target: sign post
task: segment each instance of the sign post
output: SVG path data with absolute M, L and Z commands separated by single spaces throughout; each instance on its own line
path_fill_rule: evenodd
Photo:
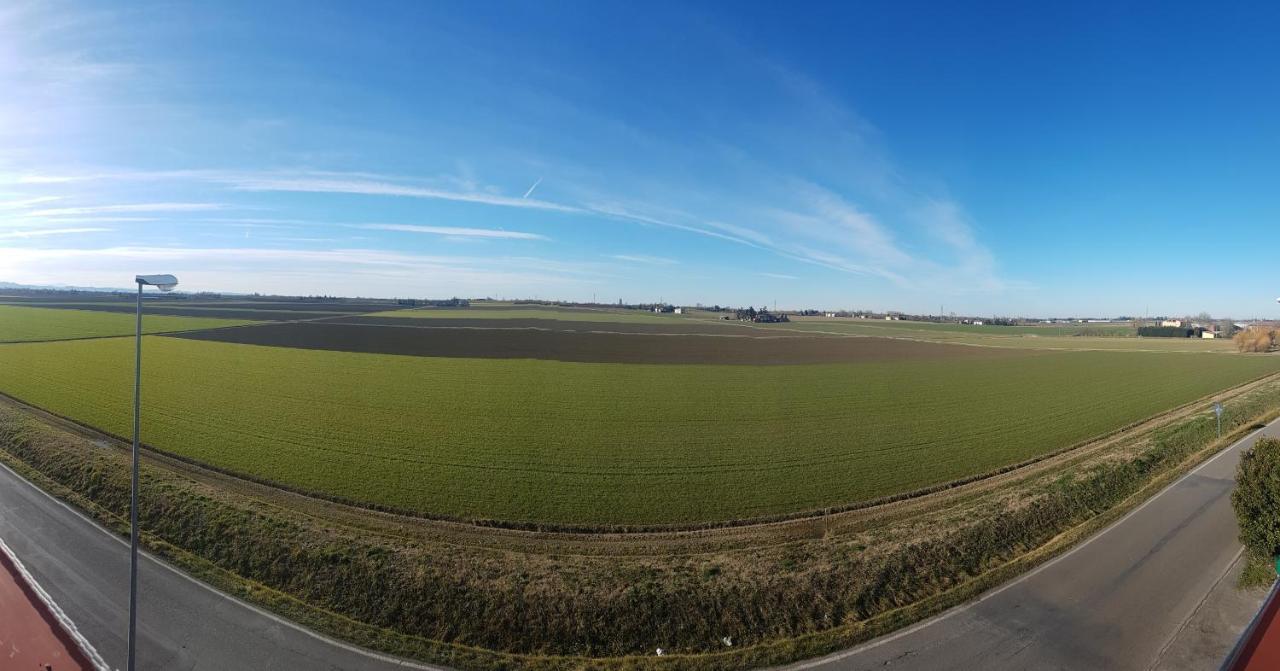
M 1223 411 L 1223 407 L 1221 402 L 1215 402 L 1213 407 L 1217 420 L 1217 435 L 1220 440 L 1221 437 L 1221 419 Z

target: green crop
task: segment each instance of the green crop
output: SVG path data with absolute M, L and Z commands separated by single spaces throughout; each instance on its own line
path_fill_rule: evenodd
M 40 308 L 0 305 L 0 342 L 52 340 L 127 335 L 135 333 L 135 314 L 83 310 Z M 248 321 L 200 317 L 187 317 L 152 315 L 144 315 L 143 330 L 147 333 L 170 332 L 232 326 L 252 323 Z
M 144 340 L 144 441 L 160 449 L 290 487 L 390 507 L 452 517 L 590 525 L 688 523 L 758 517 L 854 503 L 972 476 L 1041 455 L 1280 368 L 1280 357 L 1094 352 L 1033 352 L 994 358 L 788 366 L 731 366 L 591 364 L 530 360 L 449 359 L 288 349 L 149 337 Z M 0 347 L 0 391 L 121 436 L 130 433 L 132 340 L 108 339 L 77 342 L 12 344 Z

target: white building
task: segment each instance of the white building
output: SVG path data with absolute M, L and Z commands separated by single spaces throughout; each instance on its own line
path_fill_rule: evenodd
M 1164 320 L 1160 323 L 1162 327 L 1175 327 L 1175 328 L 1184 326 L 1182 320 L 1174 320 Z

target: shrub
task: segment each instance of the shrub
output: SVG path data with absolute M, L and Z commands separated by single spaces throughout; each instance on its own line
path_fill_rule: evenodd
M 1238 519 L 1240 530 L 1240 539 L 1253 557 L 1266 558 L 1280 554 L 1280 439 L 1262 438 L 1243 454 L 1238 470 L 1236 488 L 1232 496 L 1232 503 Z
M 1252 327 L 1236 334 L 1233 339 L 1240 352 L 1268 352 L 1274 344 L 1276 334 L 1274 330 L 1257 327 Z

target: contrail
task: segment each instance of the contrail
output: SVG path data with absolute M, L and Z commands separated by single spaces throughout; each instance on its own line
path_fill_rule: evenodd
M 526 199 L 531 195 L 541 182 L 543 178 L 539 177 L 533 184 L 525 193 L 521 198 Z

